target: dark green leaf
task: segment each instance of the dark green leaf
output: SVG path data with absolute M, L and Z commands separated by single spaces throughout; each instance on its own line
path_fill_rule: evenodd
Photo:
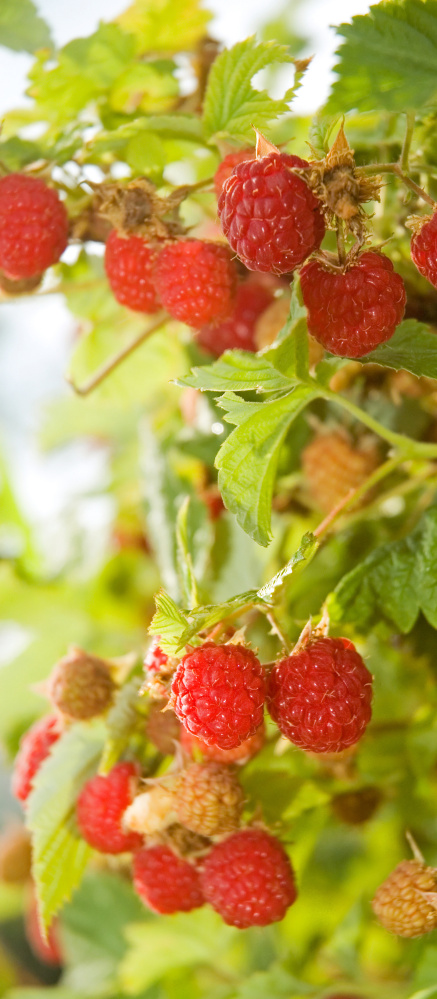
M 339 75 L 327 104 L 327 113 L 344 112 L 355 109 L 364 110 L 384 109 L 390 111 L 422 110 L 423 106 L 435 106 L 437 99 L 437 0 L 384 0 L 371 8 L 368 14 L 354 16 L 350 24 L 342 24 L 336 31 L 346 39 L 338 51 L 339 61 L 334 68 Z
M 392 338 L 386 343 L 382 344 L 366 357 L 361 359 L 362 363 L 377 363 L 397 370 L 405 369 L 416 375 L 437 379 L 437 337 L 428 326 L 413 319 L 409 319 L 401 323 L 397 328 Z
M 0 7 L 0 45 L 16 51 L 24 51 L 32 53 L 39 49 L 53 47 L 49 28 L 45 21 L 40 17 L 32 0 L 2 0 Z

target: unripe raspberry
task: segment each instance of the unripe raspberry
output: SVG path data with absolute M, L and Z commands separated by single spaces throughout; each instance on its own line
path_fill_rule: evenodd
M 208 642 L 184 656 L 177 670 L 172 685 L 172 705 L 177 715 L 189 732 L 197 736 L 207 743 L 226 750 L 235 748 L 256 732 L 263 720 L 263 708 L 265 697 L 265 686 L 264 673 L 258 659 L 251 650 L 241 645 L 233 644 L 216 645 Z
M 352 489 L 356 489 L 362 485 L 380 463 L 380 454 L 377 445 L 372 442 L 353 444 L 342 432 L 334 430 L 330 433 L 319 434 L 303 449 L 301 457 L 303 471 L 309 494 L 317 507 L 326 512 L 330 511 L 339 504 Z M 366 497 L 362 497 L 361 504 L 366 501 Z
M 59 921 L 55 918 L 51 924 L 46 938 L 44 937 L 40 926 L 36 898 L 34 892 L 32 891 L 25 915 L 25 929 L 26 937 L 31 948 L 36 957 L 44 964 L 52 966 L 61 966 L 64 960 L 62 950 L 59 932 Z
M 434 287 L 437 287 L 437 213 L 435 210 L 432 215 L 424 218 L 423 222 L 417 227 L 411 240 L 411 258 L 419 271 Z
M 351 825 L 359 825 L 369 820 L 374 814 L 382 800 L 382 794 L 377 787 L 368 786 L 354 791 L 344 792 L 334 796 L 331 802 L 332 809 L 337 817 L 341 821 Z
M 38 721 L 26 732 L 21 741 L 19 750 L 14 765 L 12 780 L 12 792 L 19 801 L 25 802 L 33 787 L 33 781 L 41 765 L 50 752 L 51 748 L 61 735 L 61 728 L 58 718 L 53 715 L 47 715 Z
M 220 763 L 227 764 L 235 763 L 241 765 L 246 763 L 262 749 L 265 741 L 265 727 L 263 722 L 258 730 L 251 736 L 242 742 L 238 747 L 228 750 L 219 749 L 217 746 L 209 745 L 199 738 L 195 736 L 182 726 L 180 739 L 182 748 L 188 753 L 193 756 L 201 755 L 207 760 Z
M 204 862 L 202 870 L 201 883 L 205 898 L 221 916 L 226 923 L 242 929 L 252 926 L 264 926 L 282 919 L 297 897 L 292 867 L 285 851 L 278 840 L 262 829 L 248 828 L 237 832 L 214 846 Z
M 172 788 L 159 785 L 154 785 L 147 791 L 136 796 L 123 815 L 122 823 L 123 829 L 139 833 L 143 836 L 149 836 L 161 831 L 174 824 L 177 820 L 175 808 L 174 792 Z
M 317 260 L 310 261 L 300 272 L 303 299 L 308 313 L 308 330 L 332 354 L 352 358 L 364 356 L 391 338 L 404 315 L 406 300 L 405 288 L 401 277 L 394 270 L 391 261 L 381 253 L 368 251 L 361 254 L 357 260 L 349 269 L 339 273 L 329 269 Z
M 214 176 L 214 186 L 217 199 L 219 198 L 225 181 L 231 176 L 236 166 L 241 163 L 246 161 L 255 159 L 255 149 L 251 148 L 243 149 L 227 154 L 219 165 Z
M 142 837 L 134 832 L 125 833 L 122 826 L 123 816 L 133 799 L 136 787 L 138 772 L 134 763 L 123 762 L 115 765 L 107 776 L 97 775 L 85 784 L 77 803 L 77 821 L 81 835 L 91 846 L 103 853 L 116 854 L 135 850 L 142 845 Z
M 13 173 L 0 179 L 0 267 L 8 278 L 17 279 L 31 278 L 39 274 L 58 261 L 67 244 L 68 230 L 68 218 L 66 210 L 56 191 L 48 187 L 43 180 L 22 174 Z
M 30 835 L 24 827 L 17 826 L 6 831 L 0 838 L 0 882 L 8 884 L 24 884 L 31 876 L 31 840 Z
M 157 252 L 143 239 L 136 236 L 122 237 L 113 229 L 107 240 L 105 252 L 105 268 L 112 291 L 118 302 L 132 310 L 148 314 L 153 314 L 161 307 L 155 288 L 154 267 Z
M 373 910 L 379 921 L 387 930 L 400 936 L 414 938 L 424 935 L 437 927 L 437 870 L 426 865 L 417 860 L 406 860 L 401 862 L 378 889 L 372 903 Z M 427 893 L 431 893 L 428 900 Z
M 238 286 L 233 310 L 230 316 L 218 325 L 211 325 L 202 327 L 196 339 L 201 346 L 217 357 L 221 355 L 225 350 L 237 348 L 254 352 L 258 349 L 254 339 L 255 324 L 263 312 L 274 300 L 274 286 L 268 284 L 257 276 L 253 275 Z
M 56 664 L 47 684 L 47 694 L 52 704 L 67 717 L 76 720 L 87 720 L 103 713 L 110 707 L 116 687 L 112 679 L 108 664 L 103 660 L 84 651 L 74 645 L 65 657 Z
M 276 663 L 271 672 L 268 683 L 268 710 L 283 735 L 296 745 L 306 750 L 317 753 L 338 752 L 355 743 L 361 738 L 371 717 L 372 677 L 352 643 L 348 639 L 324 637 L 310 642 L 299 652 Z
M 248 269 L 279 274 L 292 271 L 320 246 L 325 232 L 325 226 L 319 203 L 303 179 L 291 171 L 296 168 L 304 171 L 308 166 L 307 162 L 295 156 L 274 152 L 259 159 L 239 164 L 225 183 L 218 201 L 218 211 L 223 231 L 233 249 Z
M 146 724 L 146 731 L 147 737 L 162 755 L 173 755 L 180 736 L 181 725 L 173 711 L 167 707 L 168 702 L 164 699 L 152 703 L 150 708 Z
M 146 906 L 156 913 L 166 914 L 190 911 L 203 905 L 204 901 L 196 866 L 177 856 L 168 846 L 158 845 L 140 850 L 134 856 L 133 869 L 134 888 Z
M 242 790 L 234 773 L 226 766 L 211 762 L 209 763 L 194 763 L 180 774 L 175 791 L 175 808 L 180 822 L 189 829 L 204 836 L 210 837 L 227 833 L 237 828 L 243 808 L 244 798 Z
M 156 266 L 156 286 L 164 306 L 172 317 L 193 327 L 199 329 L 207 323 L 220 322 L 232 312 L 237 285 L 237 270 L 227 247 L 219 243 L 205 242 L 198 240 L 185 240 L 168 245 L 160 252 Z

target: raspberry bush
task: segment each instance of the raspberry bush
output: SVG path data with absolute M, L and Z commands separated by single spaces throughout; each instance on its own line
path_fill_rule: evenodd
M 1 355 L 6 418 L 0 468 L 1 529 L 0 732 L 6 763 L 0 842 L 0 995 L 12 999 L 155 999 L 352 999 L 430 999 L 437 994 L 437 697 L 436 672 L 437 584 L 437 147 L 435 142 L 437 5 L 435 0 L 384 0 L 340 27 L 336 74 L 328 99 L 312 118 L 300 114 L 295 94 L 305 86 L 312 41 L 298 38 L 295 0 L 276 21 L 226 50 L 199 0 L 137 0 L 90 35 L 58 48 L 32 0 L 2 0 L 0 44 L 33 55 L 27 105 L 6 113 L 0 136 L 0 292 L 6 345 L 13 322 L 16 342 Z M 40 407 L 46 331 L 55 303 L 71 321 L 65 373 L 58 395 Z M 35 496 L 29 471 L 40 456 L 50 470 L 48 497 Z M 19 436 L 29 424 L 39 435 L 22 459 Z M 61 516 L 55 491 L 58 467 L 65 501 Z

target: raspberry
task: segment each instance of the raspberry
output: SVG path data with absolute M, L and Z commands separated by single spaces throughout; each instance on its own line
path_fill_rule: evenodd
M 237 270 L 225 245 L 197 240 L 186 240 L 167 245 L 159 255 L 156 267 L 156 285 L 164 306 L 172 317 L 195 328 L 200 328 L 210 322 L 220 322 L 228 316 L 232 310 L 237 284 Z
M 213 745 L 226 750 L 235 748 L 256 732 L 263 720 L 263 708 L 265 697 L 265 683 L 263 670 L 259 661 L 251 650 L 241 645 L 230 644 L 218 645 L 209 642 L 186 655 L 179 665 L 172 683 L 172 705 L 177 715 L 189 732 L 197 736 L 209 745 Z
M 352 825 L 359 825 L 369 820 L 374 814 L 382 800 L 382 794 L 377 787 L 368 786 L 358 790 L 341 793 L 333 797 L 331 802 L 332 808 L 337 818 L 346 823 Z
M 269 677 L 268 690 L 268 710 L 284 736 L 299 747 L 317 753 L 338 752 L 355 743 L 360 739 L 371 717 L 372 677 L 352 643 L 345 638 L 317 638 L 308 644 L 303 650 L 276 663 Z
M 44 964 L 59 966 L 63 963 L 63 957 L 59 932 L 59 922 L 56 918 L 51 924 L 46 939 L 43 935 L 40 925 L 35 894 L 32 892 L 25 915 L 25 931 L 28 942 L 36 957 Z
M 156 784 L 147 791 L 136 795 L 132 802 L 123 814 L 122 824 L 123 828 L 139 833 L 143 836 L 152 835 L 165 829 L 177 822 L 177 817 L 174 807 L 174 794 L 173 789 Z
M 419 271 L 434 287 L 437 287 L 437 212 L 434 212 L 430 217 L 426 218 L 412 237 L 411 242 L 411 258 Z
M 232 174 L 236 166 L 243 162 L 250 161 L 255 159 L 255 149 L 251 148 L 243 149 L 227 154 L 219 165 L 214 176 L 214 186 L 217 199 L 219 198 L 224 184 Z
M 68 230 L 68 218 L 66 210 L 56 191 L 50 188 L 40 179 L 16 173 L 12 173 L 0 179 L 0 267 L 8 278 L 17 279 L 31 278 L 39 274 L 58 261 L 67 244 Z
M 45 758 L 49 755 L 51 748 L 61 735 L 59 720 L 53 715 L 48 715 L 38 721 L 26 732 L 21 741 L 19 751 L 15 761 L 12 780 L 12 791 L 16 798 L 25 802 L 33 787 L 33 780 Z
M 244 800 L 242 790 L 233 772 L 225 766 L 211 762 L 209 763 L 194 763 L 181 773 L 177 783 L 175 794 L 175 809 L 180 822 L 192 831 L 208 837 L 230 832 L 238 827 Z
M 185 751 L 191 755 L 201 754 L 206 759 L 216 762 L 229 764 L 232 763 L 244 764 L 261 750 L 264 744 L 265 738 L 265 728 L 263 723 L 255 734 L 246 739 L 237 747 L 233 749 L 227 750 L 220 749 L 216 746 L 207 745 L 205 742 L 189 732 L 182 726 L 180 739 L 182 747 Z
M 47 693 L 53 705 L 67 717 L 77 720 L 86 720 L 101 714 L 111 705 L 116 687 L 112 679 L 108 665 L 104 660 L 89 654 L 74 645 L 65 657 L 60 660 L 55 667 L 49 679 L 47 686 Z
M 198 873 L 194 865 L 176 855 L 168 846 L 158 845 L 149 848 L 144 848 L 135 854 L 133 865 L 134 888 L 142 900 L 152 911 L 163 914 L 169 914 L 177 912 L 188 912 L 204 904 Z
M 252 828 L 238 831 L 213 847 L 203 864 L 201 883 L 205 898 L 222 917 L 225 923 L 242 929 L 252 926 L 264 926 L 282 919 L 297 897 L 292 867 L 286 853 L 279 841 L 264 830 Z
M 363 252 L 353 266 L 341 273 L 335 273 L 314 259 L 304 266 L 300 274 L 303 298 L 308 314 L 308 329 L 318 342 L 333 354 L 352 358 L 365 356 L 380 344 L 390 339 L 404 315 L 406 300 L 405 288 L 401 277 L 394 270 L 391 261 L 381 253 Z
M 124 238 L 113 229 L 107 240 L 105 254 L 105 268 L 112 291 L 117 301 L 135 311 L 151 314 L 155 313 L 161 306 L 155 289 L 154 271 L 155 254 L 152 248 L 145 240 L 135 236 Z
M 123 814 L 131 803 L 134 795 L 137 773 L 137 768 L 133 763 L 123 762 L 115 765 L 107 776 L 97 775 L 85 784 L 77 803 L 77 821 L 82 837 L 93 847 L 103 853 L 116 854 L 134 850 L 142 845 L 142 837 L 135 832 L 125 833 L 122 827 Z
M 163 710 L 167 705 L 167 701 L 163 699 L 152 704 L 149 713 L 146 724 L 146 733 L 148 738 L 162 755 L 173 755 L 175 751 L 175 744 L 179 739 L 181 727 L 180 723 L 172 710 Z
M 254 339 L 255 323 L 264 310 L 274 301 L 273 288 L 261 281 L 258 277 L 254 275 L 238 286 L 233 313 L 219 325 L 203 326 L 197 337 L 197 342 L 204 348 L 217 357 L 221 355 L 225 350 L 237 348 L 254 352 L 258 349 Z
M 325 225 L 318 201 L 302 178 L 291 172 L 293 168 L 305 169 L 310 165 L 299 157 L 278 153 L 272 153 L 257 160 L 250 160 L 239 164 L 225 183 L 218 201 L 218 211 L 223 231 L 233 249 L 249 270 L 272 272 L 278 274 L 292 271 L 320 246 L 325 232 Z
M 387 930 L 400 936 L 412 938 L 421 936 L 437 928 L 437 913 L 434 900 L 428 902 L 426 892 L 436 893 L 437 889 L 437 870 L 426 866 L 418 860 L 406 860 L 401 862 L 378 889 L 372 903 L 373 910 L 379 921 Z
M 334 431 L 330 433 L 317 435 L 303 450 L 301 458 L 303 471 L 311 498 L 322 511 L 329 512 L 352 490 L 361 486 L 380 463 L 380 454 L 377 446 L 371 442 L 367 447 L 365 443 L 353 445 L 342 432 Z M 362 497 L 361 503 L 365 502 L 366 497 Z
M 159 645 L 160 635 L 154 636 L 146 654 L 143 665 L 146 672 L 157 672 L 161 670 L 162 666 L 166 666 L 168 659 L 168 655 L 162 651 Z

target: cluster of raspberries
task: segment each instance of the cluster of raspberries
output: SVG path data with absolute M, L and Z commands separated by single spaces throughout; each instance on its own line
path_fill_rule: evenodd
M 219 220 L 226 242 L 189 238 L 150 239 L 112 229 L 106 242 L 105 265 L 110 286 L 118 301 L 131 309 L 151 315 L 164 308 L 170 317 L 192 326 L 201 345 L 215 355 L 236 347 L 253 351 L 258 349 L 257 323 L 295 273 L 299 272 L 310 336 L 331 353 L 352 358 L 363 357 L 390 338 L 404 315 L 406 300 L 404 284 L 388 257 L 376 249 L 350 253 L 343 264 L 320 251 L 325 232 L 325 216 L 330 211 L 311 181 L 313 164 L 293 155 L 274 151 L 256 158 L 252 149 L 226 155 L 215 176 Z M 37 280 L 48 266 L 58 261 L 67 244 L 69 225 L 66 209 L 55 190 L 32 175 L 12 174 L 0 179 L 0 280 L 17 284 Z M 421 273 L 437 287 L 437 213 L 412 222 L 414 230 L 411 246 L 412 259 Z
M 314 639 L 294 655 L 281 660 L 268 673 L 250 648 L 232 641 L 220 645 L 209 641 L 185 654 L 177 665 L 153 642 L 144 664 L 149 689 L 167 690 L 170 696 L 152 704 L 146 720 L 144 736 L 165 754 L 176 754 L 175 762 L 163 776 L 143 785 L 139 760 L 121 760 L 108 773 L 95 775 L 83 786 L 77 802 L 77 823 L 80 834 L 91 846 L 105 854 L 133 853 L 133 886 L 147 906 L 160 914 L 187 911 L 209 902 L 228 924 L 241 928 L 266 925 L 282 918 L 296 897 L 294 873 L 284 847 L 263 825 L 241 825 L 245 801 L 236 770 L 262 749 L 265 740 L 264 703 L 282 734 L 296 745 L 316 753 L 339 752 L 359 741 L 371 716 L 371 676 L 351 641 L 328 637 Z M 35 724 L 24 737 L 14 766 L 13 792 L 25 805 L 39 769 L 68 724 L 100 715 L 111 708 L 116 688 L 109 663 L 74 647 L 55 667 L 45 687 L 54 711 Z

